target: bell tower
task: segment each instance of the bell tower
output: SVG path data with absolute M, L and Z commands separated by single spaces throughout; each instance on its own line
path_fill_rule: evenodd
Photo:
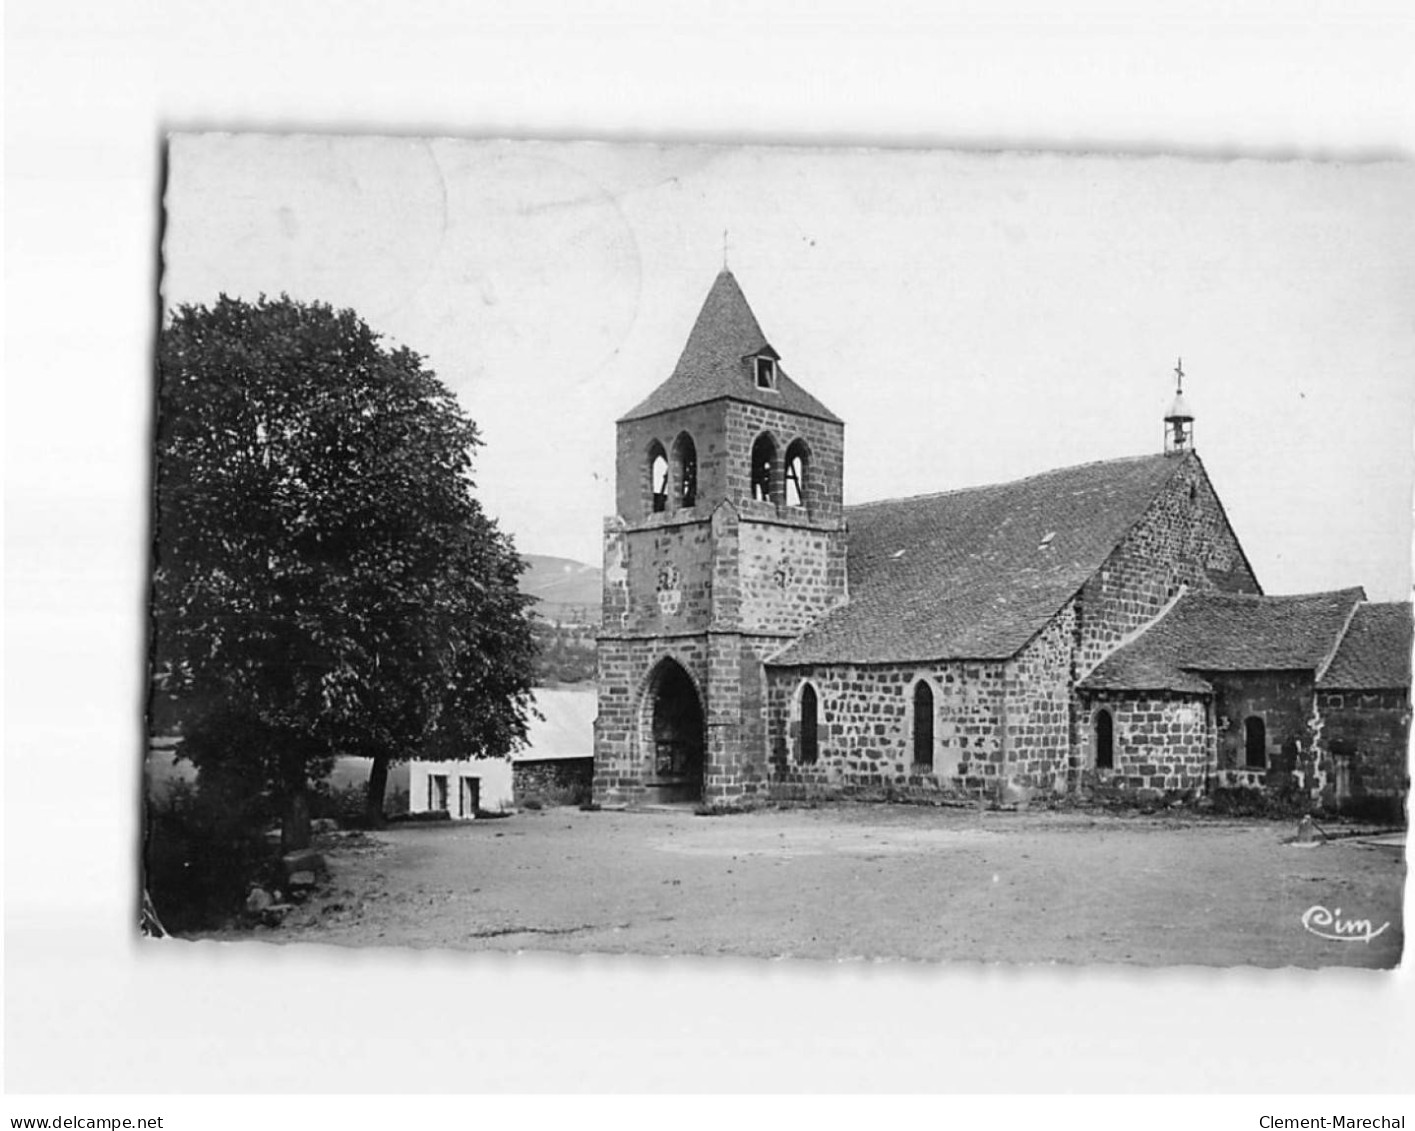
M 767 776 L 766 694 L 762 661 L 846 598 L 845 533 L 842 516 L 843 422 L 787 374 L 782 357 L 766 338 L 733 274 L 725 268 L 714 280 L 671 376 L 616 422 L 616 513 L 605 522 L 603 618 L 598 647 L 599 714 L 595 735 L 595 799 L 603 804 L 682 802 L 735 803 L 765 788 Z
M 1182 384 L 1184 376 L 1182 358 L 1178 360 L 1174 371 L 1176 375 L 1176 395 L 1165 418 L 1165 454 L 1182 454 L 1193 449 L 1193 427 L 1194 417 L 1184 398 Z

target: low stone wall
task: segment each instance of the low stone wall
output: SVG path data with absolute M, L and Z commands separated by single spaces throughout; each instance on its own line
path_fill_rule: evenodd
M 528 800 L 545 804 L 579 804 L 590 801 L 594 771 L 594 759 L 588 756 L 581 758 L 530 760 L 514 762 L 512 788 L 514 805 L 524 806 Z

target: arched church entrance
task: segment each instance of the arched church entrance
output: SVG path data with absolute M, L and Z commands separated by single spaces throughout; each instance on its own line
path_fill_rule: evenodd
M 647 684 L 645 705 L 650 725 L 651 776 L 649 782 L 649 800 L 668 803 L 700 801 L 703 795 L 705 736 L 704 712 L 696 687 L 682 666 L 672 659 L 664 659 L 655 668 Z

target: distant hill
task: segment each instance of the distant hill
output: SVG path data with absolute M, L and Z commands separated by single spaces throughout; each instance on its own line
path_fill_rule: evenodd
M 542 614 L 551 619 L 582 619 L 597 621 L 602 599 L 602 569 L 572 559 L 524 553 L 528 568 L 521 578 L 520 587 L 522 592 L 539 600 Z M 583 614 L 583 618 L 574 616 L 575 612 Z

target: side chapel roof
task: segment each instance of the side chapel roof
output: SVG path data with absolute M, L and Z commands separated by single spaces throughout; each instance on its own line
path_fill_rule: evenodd
M 1358 607 L 1332 660 L 1317 683 L 1322 690 L 1380 690 L 1410 688 L 1412 677 L 1412 635 L 1415 629 L 1409 602 L 1364 603 Z
M 620 423 L 718 399 L 731 399 L 789 411 L 836 423 L 841 421 L 817 399 L 799 386 L 777 364 L 775 389 L 758 389 L 749 359 L 758 356 L 779 357 L 767 341 L 734 276 L 726 268 L 715 278 L 672 374 L 645 399 L 619 419 Z
M 1173 477 L 1197 454 L 1177 457 L 1158 454 L 1099 462 L 1039 474 L 1019 481 L 847 508 L 849 600 L 767 661 L 774 665 L 901 662 L 950 659 L 1005 659 L 1016 654 L 1098 570 Z
M 1207 592 L 1186 594 L 1142 634 L 1107 657 L 1079 685 L 1084 690 L 1167 690 L 1203 693 L 1213 689 L 1203 677 L 1204 672 L 1239 671 L 1319 671 L 1336 649 L 1365 594 L 1360 587 L 1312 594 L 1273 596 Z

